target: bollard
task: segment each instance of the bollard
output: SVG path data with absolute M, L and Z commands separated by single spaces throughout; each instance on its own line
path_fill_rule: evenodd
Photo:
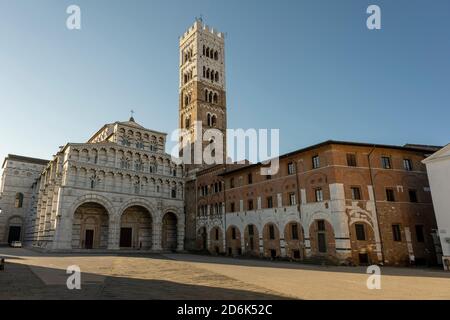
M 3 271 L 5 267 L 5 260 L 6 259 L 2 258 L 0 260 L 0 271 Z

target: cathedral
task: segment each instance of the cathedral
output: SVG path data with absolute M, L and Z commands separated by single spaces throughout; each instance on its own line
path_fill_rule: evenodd
M 28 246 L 55 251 L 97 250 L 197 251 L 233 256 L 248 256 L 299 261 L 353 265 L 380 264 L 398 265 L 421 264 L 439 264 L 441 255 L 426 168 L 421 161 L 441 147 L 409 144 L 401 146 L 335 141 L 330 140 L 279 156 L 279 171 L 271 175 L 262 175 L 262 163 L 178 164 L 165 152 L 166 134 L 144 128 L 131 117 L 128 121 L 106 124 L 85 143 L 69 143 L 61 147 L 51 161 L 9 154 L 3 164 L 0 205 L 0 244 L 18 240 Z M 182 145 L 194 144 L 208 129 L 216 129 L 226 142 L 227 118 L 224 34 L 198 20 L 179 38 L 179 117 L 180 141 Z M 215 141 L 200 138 L 202 151 Z M 215 150 L 225 158 L 227 153 L 225 143 L 221 150 Z

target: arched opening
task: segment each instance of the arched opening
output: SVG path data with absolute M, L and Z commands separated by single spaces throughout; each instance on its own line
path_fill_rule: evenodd
M 144 207 L 135 205 L 127 208 L 121 215 L 120 236 L 119 244 L 120 248 L 139 249 L 148 250 L 152 248 L 152 218 L 150 212 Z
M 23 234 L 22 230 L 23 226 L 23 221 L 21 217 L 15 216 L 10 218 L 9 219 L 7 225 L 7 233 L 8 231 L 7 237 L 7 241 L 9 244 L 14 241 L 21 241 L 22 239 Z
M 354 222 L 350 227 L 350 237 L 352 252 L 352 260 L 355 265 L 368 265 L 378 263 L 378 259 L 376 251 L 376 244 L 374 232 L 372 227 L 368 223 L 364 222 Z
M 198 230 L 197 243 L 197 248 L 200 250 L 207 250 L 207 232 L 206 227 L 202 227 Z
M 223 234 L 221 228 L 216 226 L 217 227 L 212 228 L 210 232 L 210 245 L 209 249 L 211 253 L 215 254 L 219 254 L 223 253 Z
M 175 214 L 171 212 L 164 214 L 164 216 L 162 222 L 162 248 L 165 250 L 170 250 L 172 251 L 176 250 L 177 246 L 177 218 Z
M 305 255 L 304 252 L 304 234 L 303 229 L 300 223 L 296 222 L 291 222 L 286 225 L 284 232 L 285 243 L 286 251 L 286 255 L 290 258 L 296 260 L 303 260 Z
M 227 246 L 226 244 L 227 250 L 227 254 L 230 255 L 241 255 L 242 253 L 241 240 L 241 235 L 239 229 L 235 226 L 230 226 L 227 230 L 226 238 Z
M 271 259 L 276 258 L 280 256 L 281 255 L 280 242 L 280 236 L 278 228 L 275 224 L 271 223 L 267 223 L 264 227 L 263 234 L 263 240 L 264 256 L 266 257 L 273 258 Z
M 211 126 L 211 116 L 208 112 L 207 117 L 207 126 Z
M 106 249 L 108 245 L 108 223 L 109 225 L 108 213 L 105 207 L 100 204 L 93 202 L 88 202 L 81 205 L 75 210 L 72 228 L 72 249 Z
M 318 220 L 314 220 L 310 227 L 311 255 L 331 258 L 336 256 L 336 249 L 334 231 L 332 225 L 328 221 L 319 219 Z
M 259 234 L 258 230 L 256 226 L 252 224 L 250 224 L 246 226 L 244 233 L 245 249 L 245 253 L 249 255 L 258 256 L 259 256 Z

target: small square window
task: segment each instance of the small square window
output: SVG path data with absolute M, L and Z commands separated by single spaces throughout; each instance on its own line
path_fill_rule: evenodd
M 409 159 L 404 159 L 403 161 L 404 169 L 407 171 L 411 171 L 413 170 L 412 161 Z
M 322 202 L 323 200 L 323 190 L 320 188 L 316 189 L 315 190 L 315 198 L 316 202 Z
M 272 196 L 271 196 L 267 198 L 267 208 L 273 208 L 273 200 Z
M 361 191 L 359 187 L 351 187 L 351 192 L 352 200 L 361 200 Z
M 320 167 L 320 159 L 318 155 L 317 155 L 313 157 L 312 158 L 312 163 L 313 169 L 316 169 Z
M 393 189 L 386 189 L 386 200 L 390 202 L 395 202 L 395 194 Z
M 289 203 L 291 206 L 296 205 L 296 198 L 295 193 L 290 193 L 289 196 Z
M 415 203 L 419 202 L 418 201 L 417 194 L 416 190 L 410 189 L 408 193 L 409 193 L 409 196 L 410 202 Z
M 364 241 L 366 240 L 365 229 L 363 224 L 355 224 L 356 236 L 357 240 L 360 241 Z
M 401 231 L 400 226 L 399 224 L 395 224 L 391 226 L 393 227 L 392 228 L 393 236 L 394 241 L 399 242 L 401 241 Z
M 293 162 L 289 162 L 291 163 L 288 163 L 288 174 L 290 175 L 295 173 L 294 163 Z
M 356 154 L 350 153 L 348 154 L 347 155 L 347 165 L 349 166 L 356 167 L 357 165 L 356 158 Z
M 381 159 L 382 164 L 382 168 L 385 169 L 392 169 L 391 165 L 391 161 L 390 157 L 386 156 L 383 156 Z

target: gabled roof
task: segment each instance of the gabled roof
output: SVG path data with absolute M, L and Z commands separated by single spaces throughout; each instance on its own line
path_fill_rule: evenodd
M 2 165 L 2 168 L 4 168 L 6 161 L 9 160 L 23 162 L 36 164 L 41 165 L 47 165 L 49 161 L 49 160 L 42 159 L 23 156 L 12 154 L 8 154 L 4 161 Z
M 446 159 L 450 160 L 450 144 L 447 144 L 447 145 L 443 147 L 439 150 L 422 161 L 422 162 L 426 164 L 431 162 L 433 161 L 437 161 Z

